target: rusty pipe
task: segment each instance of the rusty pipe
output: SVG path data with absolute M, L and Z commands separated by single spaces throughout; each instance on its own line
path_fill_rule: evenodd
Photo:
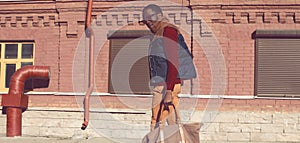
M 28 101 L 28 97 L 24 94 L 24 89 L 25 81 L 29 78 L 49 78 L 50 74 L 50 68 L 47 66 L 26 66 L 16 71 L 12 76 L 10 80 L 10 85 L 8 95 L 4 95 L 2 98 L 2 105 L 6 107 L 7 121 L 7 126 L 6 133 L 7 137 L 21 136 L 22 132 L 21 127 L 22 129 L 22 108 L 26 107 L 27 108 Z
M 92 10 L 92 6 L 93 0 L 89 0 L 88 2 L 88 6 L 86 18 L 86 26 L 87 28 L 91 26 L 91 20 Z
M 84 130 L 87 128 L 89 121 L 89 112 L 90 100 L 90 96 L 93 91 L 94 85 L 94 33 L 92 27 L 91 29 L 91 24 L 92 6 L 92 0 L 89 0 L 88 2 L 88 6 L 86 20 L 86 33 L 89 37 L 90 41 L 89 42 L 89 79 L 89 86 L 85 95 L 84 102 L 84 121 L 82 124 L 82 125 L 81 129 Z
M 7 115 L 7 119 L 6 123 L 7 127 L 6 132 L 6 136 L 9 137 L 21 136 L 22 134 L 22 108 L 18 107 L 8 107 L 6 110 Z
M 43 78 L 49 78 L 50 76 L 50 71 L 49 73 L 50 68 L 47 66 L 26 66 L 22 68 L 21 68 L 14 73 L 10 80 L 10 85 L 8 94 L 11 95 L 15 95 L 22 94 L 24 93 L 24 89 L 25 81 L 29 78 L 36 78 L 34 77 Z
M 83 130 L 85 130 L 88 125 L 89 121 L 89 114 L 90 100 L 90 96 L 93 90 L 94 86 L 94 49 L 94 35 L 93 30 L 90 29 L 90 51 L 90 55 L 89 60 L 90 58 L 89 64 L 90 62 L 89 69 L 89 86 L 87 91 L 85 95 L 84 102 L 84 121 L 81 128 Z

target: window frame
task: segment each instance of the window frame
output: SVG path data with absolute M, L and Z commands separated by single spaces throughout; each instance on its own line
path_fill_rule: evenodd
M 0 82 L 3 83 L 0 87 L 0 92 L 8 92 L 8 88 L 5 87 L 6 79 L 6 65 L 9 64 L 16 64 L 16 68 L 15 71 L 21 68 L 21 64 L 24 62 L 31 62 L 33 66 L 34 65 L 35 53 L 35 42 L 33 41 L 29 42 L 15 41 L 7 41 L 9 42 L 4 41 L 0 41 L 1 50 L 0 62 L 0 71 L 1 69 L 0 78 Z M 5 52 L 6 44 L 17 44 L 18 46 L 17 58 L 11 59 L 6 59 L 5 56 Z M 22 45 L 24 44 L 31 44 L 33 45 L 32 58 L 22 58 Z

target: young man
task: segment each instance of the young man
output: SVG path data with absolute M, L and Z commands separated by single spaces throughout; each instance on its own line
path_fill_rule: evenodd
M 169 24 L 167 18 L 164 17 L 161 9 L 158 5 L 150 4 L 143 9 L 143 22 L 150 30 L 154 35 L 149 47 L 149 57 L 150 81 L 153 86 L 152 110 L 151 131 L 160 124 L 158 123 L 164 123 L 165 119 L 169 125 L 177 123 L 175 119 L 179 119 L 178 104 L 179 104 L 178 95 L 181 91 L 181 83 L 183 78 L 186 79 L 194 78 L 196 75 L 195 69 L 190 56 L 188 52 L 187 54 L 188 49 L 177 27 L 171 24 Z M 180 62 L 188 60 L 187 64 L 181 65 Z M 175 115 L 173 105 L 175 106 L 178 116 Z M 182 72 L 186 75 L 181 75 Z M 179 48 L 183 46 L 185 48 Z

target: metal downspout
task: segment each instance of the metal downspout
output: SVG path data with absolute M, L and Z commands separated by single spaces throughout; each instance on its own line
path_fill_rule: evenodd
M 190 44 L 191 51 L 192 60 L 194 57 L 193 53 L 194 49 L 193 45 L 194 39 L 194 35 L 193 37 L 194 31 L 194 20 L 193 15 L 194 17 L 193 9 L 191 4 L 191 0 L 188 0 L 188 9 L 190 10 L 191 14 L 191 32 L 190 30 L 191 34 L 191 46 Z M 194 82 L 193 84 L 193 79 L 191 79 L 190 82 L 191 82 L 190 93 L 191 95 L 195 94 L 193 92 Z
M 86 33 L 87 37 L 89 37 L 89 75 L 89 86 L 85 95 L 84 102 L 84 121 L 82 124 L 82 125 L 81 129 L 84 130 L 87 128 L 89 121 L 89 112 L 90 100 L 90 96 L 93 91 L 94 85 L 94 33 L 92 27 L 91 29 L 91 24 L 92 6 L 92 0 L 89 0 L 88 2 L 88 6 L 86 18 Z

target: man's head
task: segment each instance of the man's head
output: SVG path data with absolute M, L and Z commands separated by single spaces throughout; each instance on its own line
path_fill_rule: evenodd
M 153 4 L 150 4 L 148 5 L 145 7 L 144 6 L 143 13 L 143 20 L 151 20 L 155 21 L 159 19 L 157 18 L 163 15 L 161 8 L 157 5 Z
M 143 19 L 142 22 L 147 25 L 147 26 L 152 32 L 155 28 L 155 23 L 159 21 L 163 18 L 163 14 L 161 8 L 158 6 L 154 4 L 151 4 L 144 7 L 142 15 L 143 15 Z

